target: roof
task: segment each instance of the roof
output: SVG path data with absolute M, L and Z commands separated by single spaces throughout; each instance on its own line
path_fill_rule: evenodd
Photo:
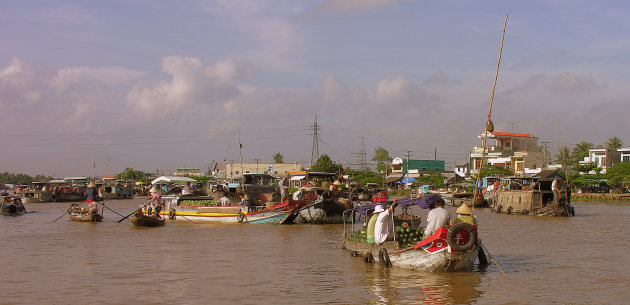
M 517 133 L 507 132 L 494 132 L 490 135 L 497 137 L 495 136 L 510 137 L 525 137 L 530 138 L 534 136 L 530 134 Z
M 155 179 L 151 182 L 151 184 L 155 184 L 161 182 L 196 182 L 196 180 L 191 178 L 185 177 L 166 176 L 162 176 Z

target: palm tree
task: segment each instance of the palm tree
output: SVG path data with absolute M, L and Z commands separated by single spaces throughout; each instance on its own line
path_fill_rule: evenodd
M 589 150 L 595 146 L 591 142 L 582 141 L 574 147 L 569 157 L 568 163 L 573 164 L 577 164 L 582 160 L 589 155 Z
M 569 160 L 569 149 L 567 146 L 563 146 L 565 147 L 560 148 L 558 154 L 555 155 L 556 161 L 562 164 L 566 164 Z
M 622 140 L 619 138 L 615 136 L 615 137 L 610 138 L 606 141 L 605 146 L 606 148 L 611 149 L 617 149 L 622 147 L 623 145 Z
M 274 154 L 273 157 L 274 163 L 284 163 L 283 159 L 283 155 L 282 154 L 278 152 L 279 153 Z

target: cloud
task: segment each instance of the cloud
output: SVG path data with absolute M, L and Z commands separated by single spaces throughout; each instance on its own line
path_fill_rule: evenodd
M 190 57 L 174 56 L 162 57 L 162 71 L 171 76 L 170 81 L 148 82 L 148 81 L 137 83 L 127 95 L 127 104 L 142 113 L 150 116 L 154 115 L 161 117 L 182 111 L 188 108 L 229 102 L 231 98 L 240 94 L 235 81 L 246 74 L 245 70 L 237 66 L 233 60 L 220 61 L 213 66 L 206 66 L 198 59 Z
M 137 71 L 119 67 L 92 68 L 86 67 L 78 67 L 59 70 L 56 76 L 51 79 L 51 86 L 59 90 L 67 89 L 70 85 L 80 83 L 90 79 L 98 81 L 108 85 L 124 84 L 146 75 L 146 72 Z

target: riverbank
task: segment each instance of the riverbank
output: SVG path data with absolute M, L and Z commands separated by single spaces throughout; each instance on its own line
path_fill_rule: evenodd
M 600 201 L 621 202 L 619 201 L 626 202 L 624 201 L 630 202 L 630 193 L 614 194 L 616 193 L 574 193 L 570 195 L 572 201 Z

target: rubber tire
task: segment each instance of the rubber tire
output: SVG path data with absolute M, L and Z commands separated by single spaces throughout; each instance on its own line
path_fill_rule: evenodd
M 322 193 L 322 198 L 324 201 L 328 201 L 333 200 L 334 196 L 334 193 L 332 191 L 328 190 Z
M 241 212 L 239 210 L 239 212 L 237 216 L 237 220 L 239 223 L 243 222 L 244 218 L 245 220 L 245 215 Z
M 172 210 L 169 210 L 168 216 L 169 220 L 170 218 L 171 220 L 176 218 L 176 211 L 174 209 L 170 209 Z
M 365 257 L 364 261 L 366 262 L 364 263 L 368 263 L 370 264 L 374 262 L 374 258 L 371 252 L 368 252 Z
M 389 256 L 387 252 L 387 249 L 383 248 L 382 247 L 379 251 L 379 260 L 382 266 L 386 267 L 390 267 L 391 266 L 391 262 Z
M 498 205 L 495 211 L 497 213 L 501 213 L 502 209 L 502 205 Z
M 575 211 L 574 207 L 571 207 L 570 215 L 573 216 L 575 216 Z
M 447 236 L 447 242 L 452 250 L 459 252 L 465 252 L 474 246 L 477 242 L 477 236 L 472 225 L 467 223 L 461 222 L 452 225 L 448 231 Z M 457 231 L 464 229 L 469 233 L 469 240 L 465 244 L 461 245 L 457 244 L 455 239 L 455 235 Z
M 506 211 L 506 214 L 512 214 L 512 206 L 509 206 Z

